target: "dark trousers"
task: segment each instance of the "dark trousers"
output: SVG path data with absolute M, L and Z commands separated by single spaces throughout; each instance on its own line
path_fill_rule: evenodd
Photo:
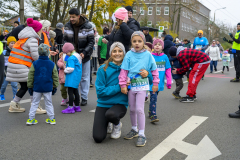
M 69 102 L 69 106 L 73 106 L 73 100 L 75 104 L 75 106 L 79 106 L 79 99 L 80 101 L 78 90 L 79 89 L 68 87 Z M 75 101 L 74 99 L 75 96 Z
M 107 59 L 100 58 L 102 59 L 98 59 L 99 63 L 99 65 L 102 65 L 105 61 Z
M 226 66 L 227 70 L 228 72 L 229 70 L 229 66 Z M 225 66 L 223 66 L 223 72 L 225 70 Z
M 175 79 L 176 85 L 175 93 L 176 92 L 178 95 L 183 87 L 183 79 L 181 78 L 179 79 Z
M 4 80 L 5 75 L 4 71 L 5 67 L 4 56 L 2 53 L 0 56 L 0 89 Z
M 236 73 L 236 79 L 239 79 L 240 75 L 240 53 L 236 53 L 232 55 L 234 55 L 234 65 Z
M 118 125 L 120 121 L 120 119 L 124 117 L 127 111 L 127 108 L 123 105 L 118 104 L 111 107 L 112 108 L 97 107 L 95 113 L 93 128 L 93 139 L 94 139 L 96 143 L 100 143 L 105 139 L 107 135 L 107 131 L 108 123 L 110 122 L 114 124 L 114 125 Z
M 211 61 L 210 64 L 210 70 L 212 73 L 213 69 L 213 65 L 216 72 L 217 68 L 217 61 Z
M 152 91 L 150 91 L 150 100 L 149 111 L 151 115 L 156 115 L 157 101 L 157 97 L 159 92 L 155 92 L 155 93 L 154 95 Z
M 19 82 L 20 86 L 20 88 L 16 94 L 17 97 L 22 98 L 26 93 L 28 91 L 27 82 Z

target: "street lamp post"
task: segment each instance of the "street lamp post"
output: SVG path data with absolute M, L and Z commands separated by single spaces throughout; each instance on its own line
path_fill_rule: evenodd
M 215 13 L 217 10 L 226 9 L 226 7 L 224 7 L 222 8 L 216 9 L 214 12 L 214 24 L 215 22 Z

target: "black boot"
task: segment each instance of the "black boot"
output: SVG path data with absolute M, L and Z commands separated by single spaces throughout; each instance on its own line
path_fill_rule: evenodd
M 240 118 L 240 107 L 239 105 L 239 110 L 234 113 L 229 113 L 229 117 L 232 118 Z
M 236 78 L 233 79 L 229 81 L 232 82 L 239 82 L 239 77 L 238 79 Z
M 81 106 L 86 106 L 87 104 L 87 100 L 83 99 L 82 98 Z

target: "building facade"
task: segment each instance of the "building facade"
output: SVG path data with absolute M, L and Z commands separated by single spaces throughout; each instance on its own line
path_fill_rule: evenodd
M 178 34 L 179 39 L 182 40 L 185 38 L 192 40 L 197 36 L 197 31 L 201 29 L 207 32 L 209 27 L 208 24 L 209 23 L 210 9 L 209 9 L 198 1 L 196 0 L 146 0 L 141 3 L 136 4 L 133 8 L 133 14 L 134 18 L 138 20 L 142 26 L 147 23 L 148 27 L 153 27 L 158 28 L 159 26 L 163 26 L 168 34 L 170 30 Z M 205 33 L 206 38 L 208 33 Z

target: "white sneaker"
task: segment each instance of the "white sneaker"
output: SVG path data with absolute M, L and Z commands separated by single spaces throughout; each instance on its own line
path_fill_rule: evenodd
M 8 111 L 12 113 L 15 112 L 25 112 L 25 108 L 21 108 L 19 104 L 13 101 L 11 101 L 10 104 L 10 106 Z
M 44 110 L 40 104 L 40 102 L 37 110 L 36 109 L 36 114 L 46 114 L 47 112 L 48 111 Z
M 110 121 L 108 124 L 107 131 L 108 134 L 111 134 L 113 130 L 113 125 Z
M 119 125 L 114 125 L 113 128 L 113 132 L 111 134 L 111 138 L 116 139 L 120 138 L 121 136 L 121 132 L 122 124 L 121 121 Z

